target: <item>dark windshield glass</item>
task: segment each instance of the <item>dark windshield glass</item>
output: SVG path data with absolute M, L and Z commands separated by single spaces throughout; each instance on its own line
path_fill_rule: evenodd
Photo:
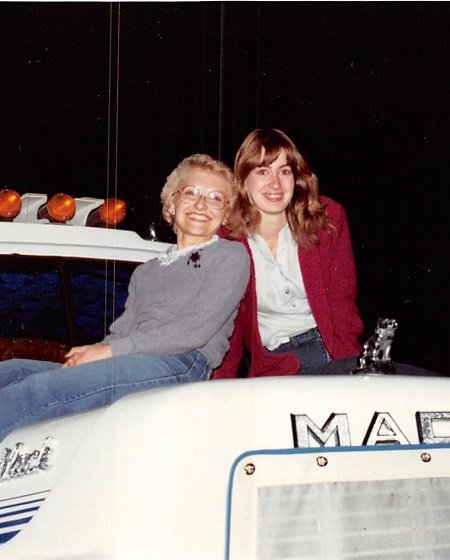
M 123 311 L 128 291 L 128 284 L 132 270 L 129 265 L 125 267 L 117 263 L 93 263 L 88 267 L 84 265 L 71 271 L 71 281 L 78 336 L 83 343 L 92 343 L 101 340 L 107 333 L 110 325 Z
M 91 343 L 101 340 L 108 331 L 109 325 L 123 311 L 126 298 L 129 279 L 136 264 L 128 263 L 91 260 L 33 257 L 6 256 L 0 258 L 0 337 L 36 338 L 56 340 L 70 345 Z

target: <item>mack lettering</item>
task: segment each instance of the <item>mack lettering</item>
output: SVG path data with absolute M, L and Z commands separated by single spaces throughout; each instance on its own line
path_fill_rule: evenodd
M 0 482 L 10 479 L 25 476 L 38 471 L 45 471 L 49 465 L 49 456 L 53 448 L 53 438 L 47 437 L 40 449 L 36 449 L 30 452 L 24 452 L 24 444 L 18 441 L 13 448 L 5 448 L 0 456 Z
M 294 447 L 306 448 L 313 447 L 335 447 L 352 445 L 350 426 L 347 413 L 336 413 L 332 412 L 321 428 L 307 414 L 290 414 Z M 390 412 L 381 412 L 375 411 L 368 426 L 362 441 L 359 445 L 373 446 L 394 444 L 399 445 L 406 445 L 411 443 Z M 417 431 L 417 442 L 427 444 L 450 443 L 450 411 L 424 412 L 419 410 L 415 415 L 415 427 Z

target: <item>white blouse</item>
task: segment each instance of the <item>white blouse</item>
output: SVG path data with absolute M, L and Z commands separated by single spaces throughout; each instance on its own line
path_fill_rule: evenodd
M 305 332 L 316 326 L 306 295 L 299 263 L 297 243 L 292 234 L 287 224 L 279 233 L 276 258 L 274 257 L 265 240 L 259 234 L 252 234 L 247 238 L 252 252 L 256 275 L 257 307 L 258 324 L 263 345 L 270 350 L 274 350 L 283 343 L 288 342 L 291 337 Z

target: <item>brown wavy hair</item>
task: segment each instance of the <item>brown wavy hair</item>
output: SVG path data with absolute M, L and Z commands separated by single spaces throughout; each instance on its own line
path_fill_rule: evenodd
M 290 138 L 283 131 L 276 129 L 254 129 L 243 141 L 236 155 L 234 166 L 234 172 L 237 185 L 237 196 L 228 218 L 227 226 L 230 231 L 231 236 L 235 238 L 255 232 L 261 220 L 261 215 L 259 211 L 251 202 L 248 196 L 245 183 L 248 176 L 253 169 L 271 164 L 278 156 L 283 149 L 287 157 L 287 162 L 293 173 L 295 181 L 293 196 L 286 210 L 287 220 L 292 233 L 302 247 L 309 250 L 313 244 L 318 242 L 317 231 L 330 229 L 329 221 L 319 197 L 319 188 L 317 176 L 313 173 L 309 165 Z

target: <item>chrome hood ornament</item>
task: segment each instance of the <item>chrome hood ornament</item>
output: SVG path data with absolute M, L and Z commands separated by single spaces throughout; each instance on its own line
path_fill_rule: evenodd
M 394 364 L 390 358 L 392 344 L 398 324 L 395 319 L 383 318 L 378 318 L 376 327 L 373 335 L 364 343 L 363 348 L 357 359 L 358 368 L 352 372 L 353 374 L 374 373 L 395 374 Z

